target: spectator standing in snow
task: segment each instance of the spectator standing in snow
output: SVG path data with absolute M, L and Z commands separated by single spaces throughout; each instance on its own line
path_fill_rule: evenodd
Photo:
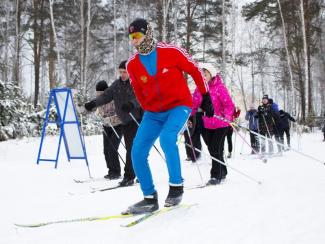
M 116 132 L 120 138 L 122 135 L 122 128 L 121 123 L 122 123 L 120 119 L 117 115 L 115 111 L 115 104 L 113 100 L 111 102 L 101 106 L 97 107 L 98 113 L 102 119 L 103 129 L 103 143 L 104 153 L 106 164 L 108 170 L 108 174 L 103 177 L 107 179 L 112 180 L 120 178 L 120 170 L 121 172 L 120 165 L 118 151 L 117 152 L 120 142 L 120 140 L 115 133 Z M 108 87 L 107 82 L 103 80 L 96 83 L 96 95 L 97 97 L 101 96 Z
M 249 107 L 251 108 L 246 112 L 245 119 L 249 121 L 249 129 L 252 131 L 257 133 L 258 131 L 258 121 L 255 115 L 257 115 L 257 111 L 255 108 L 253 104 Z M 252 149 L 253 149 L 251 153 L 254 154 L 255 154 L 255 150 L 257 153 L 259 150 L 258 138 L 257 135 L 251 132 L 250 133 L 250 141 Z
M 255 117 L 258 118 L 259 133 L 262 135 L 271 139 L 274 134 L 276 122 L 279 120 L 277 113 L 273 110 L 271 105 L 269 102 L 268 95 L 264 95 L 262 99 L 262 103 L 263 104 L 258 107 L 258 111 Z M 265 144 L 265 139 L 261 137 L 260 147 L 261 145 L 261 153 L 265 153 L 266 149 Z M 272 141 L 268 140 L 269 149 L 269 153 L 273 153 L 273 145 Z
M 85 107 L 88 111 L 92 111 L 95 108 L 114 101 L 115 105 L 115 110 L 122 123 L 120 132 L 124 137 L 125 144 L 126 148 L 126 164 L 124 170 L 124 175 L 123 180 L 119 182 L 120 186 L 129 186 L 134 184 L 135 174 L 132 165 L 131 155 L 131 151 L 133 140 L 137 130 L 137 124 L 132 118 L 129 113 L 131 112 L 136 119 L 140 122 L 142 115 L 142 111 L 136 99 L 129 81 L 129 77 L 126 68 L 126 61 L 120 62 L 119 69 L 120 77 L 112 83 L 112 85 L 105 89 L 103 93 L 95 99 L 89 102 L 85 103 Z M 120 169 L 118 166 L 116 161 L 114 164 L 114 171 L 111 172 L 115 175 L 120 175 Z M 111 134 L 112 131 L 108 133 Z
M 233 115 L 235 107 L 233 102 L 225 86 L 222 81 L 221 76 L 217 72 L 213 65 L 208 63 L 202 63 L 201 66 L 209 86 L 209 91 L 214 109 L 214 113 L 219 116 L 220 116 L 229 121 L 233 121 Z M 208 148 L 210 155 L 222 162 L 224 162 L 223 154 L 224 150 L 224 143 L 227 132 L 229 128 L 229 123 L 215 117 L 204 116 L 202 117 L 204 126 L 202 134 L 204 141 Z M 222 180 L 226 178 L 227 172 L 226 166 L 212 159 L 212 167 L 210 173 L 210 179 L 207 184 L 210 185 L 214 185 L 219 184 Z M 202 96 L 198 89 L 196 89 L 193 95 L 193 106 L 192 117 L 195 113 L 202 102 Z
M 144 19 L 136 19 L 129 26 L 129 35 L 132 45 L 136 48 L 137 52 L 129 59 L 127 66 L 127 70 L 130 76 L 130 81 L 139 102 L 145 112 L 133 143 L 132 154 L 133 166 L 144 196 L 143 200 L 129 207 L 125 212 L 138 214 L 139 213 L 152 212 L 159 208 L 158 201 L 158 195 L 154 185 L 150 168 L 148 162 L 148 158 L 149 152 L 158 136 L 159 138 L 161 147 L 165 155 L 167 168 L 169 175 L 169 191 L 164 205 L 167 207 L 177 205 L 181 202 L 183 191 L 183 180 L 181 172 L 180 158 L 178 148 L 176 143 L 178 134 L 182 133 L 191 112 L 192 100 L 191 94 L 184 76 L 183 72 L 190 74 L 194 80 L 199 90 L 203 97 L 202 108 L 208 116 L 213 116 L 213 109 L 207 87 L 202 74 L 196 63 L 191 58 L 186 51 L 173 45 L 162 43 L 157 43 L 153 36 L 153 31 L 151 25 Z
M 284 134 L 286 134 L 287 142 L 288 147 L 290 148 L 290 124 L 289 120 L 293 122 L 296 122 L 294 118 L 288 113 L 282 110 L 280 110 L 279 113 L 280 114 L 279 125 L 280 141 L 283 145 L 284 143 Z

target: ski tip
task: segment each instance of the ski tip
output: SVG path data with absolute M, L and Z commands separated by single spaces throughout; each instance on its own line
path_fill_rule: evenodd
M 40 227 L 43 225 L 39 224 L 30 224 L 32 225 L 24 224 L 20 224 L 14 223 L 14 226 L 18 227 L 27 228 L 33 228 Z

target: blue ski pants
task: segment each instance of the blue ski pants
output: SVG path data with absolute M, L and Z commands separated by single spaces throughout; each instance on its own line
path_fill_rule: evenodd
M 181 169 L 179 152 L 177 144 L 177 135 L 184 130 L 187 120 L 190 115 L 191 109 L 186 106 L 178 106 L 165 112 L 150 112 L 146 111 L 139 126 L 136 136 L 134 139 L 131 153 L 133 168 L 138 179 L 144 196 L 150 195 L 156 191 L 153 182 L 151 171 L 148 162 L 149 153 L 156 139 L 159 137 L 161 147 L 165 155 L 169 176 L 169 181 L 170 185 L 182 185 L 183 181 L 181 173 Z

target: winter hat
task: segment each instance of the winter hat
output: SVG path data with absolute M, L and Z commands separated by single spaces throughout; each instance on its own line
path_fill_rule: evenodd
M 140 32 L 144 34 L 145 35 L 146 35 L 147 29 L 149 23 L 144 19 L 140 18 L 135 19 L 130 25 L 129 28 L 129 34 L 135 33 L 136 32 Z
M 267 94 L 265 94 L 264 96 L 263 94 L 262 100 L 265 99 L 269 99 Z
M 129 34 L 136 32 L 140 32 L 144 34 L 145 34 L 144 39 L 139 45 L 135 47 L 140 54 L 143 55 L 147 55 L 151 53 L 156 47 L 156 45 L 157 41 L 154 39 L 153 35 L 153 31 L 151 25 L 146 20 L 142 19 L 137 19 L 131 23 L 129 27 Z
M 126 62 L 128 61 L 125 60 L 120 63 L 118 68 L 121 69 L 126 69 Z
M 199 66 L 201 69 L 205 69 L 206 70 L 210 73 L 212 78 L 216 76 L 217 74 L 217 70 L 215 69 L 213 64 L 209 63 L 200 63 Z
M 103 80 L 99 81 L 96 85 L 96 91 L 105 91 L 106 88 L 108 88 L 108 86 L 105 80 Z
M 279 110 L 280 115 L 281 114 L 284 114 L 284 111 L 283 110 Z
M 273 104 L 273 100 L 274 99 L 270 98 L 268 100 L 270 104 Z

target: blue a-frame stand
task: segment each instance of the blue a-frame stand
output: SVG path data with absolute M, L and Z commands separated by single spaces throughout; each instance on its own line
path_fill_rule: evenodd
M 69 161 L 72 159 L 85 159 L 88 170 L 89 175 L 91 178 L 89 167 L 86 151 L 84 140 L 80 128 L 80 124 L 77 117 L 71 90 L 68 88 L 54 88 L 50 92 L 45 119 L 43 125 L 42 134 L 37 161 L 37 165 L 41 161 L 55 162 L 55 168 L 57 168 L 58 161 L 62 139 L 63 139 L 68 160 Z M 60 130 L 59 141 L 57 146 L 56 157 L 54 158 L 41 158 L 43 147 L 44 140 L 46 135 L 46 128 L 50 123 L 54 123 L 60 125 Z M 57 114 L 57 121 L 50 121 L 49 118 L 50 110 L 52 102 L 54 102 Z M 68 130 L 73 131 L 72 135 Z

